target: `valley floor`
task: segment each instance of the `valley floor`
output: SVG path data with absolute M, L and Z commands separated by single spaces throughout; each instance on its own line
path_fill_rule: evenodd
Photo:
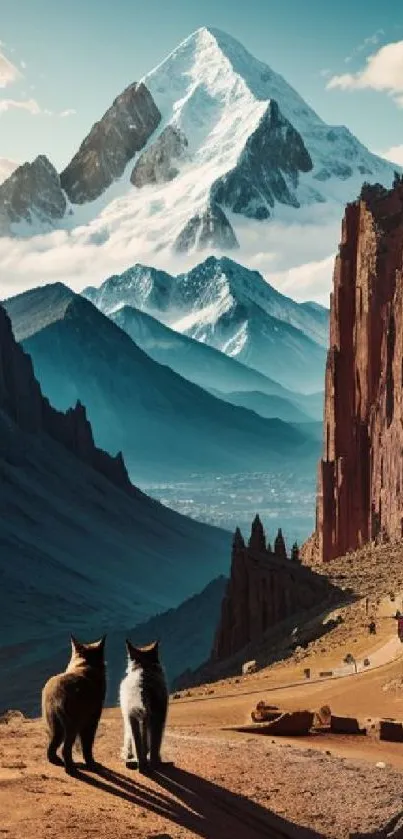
M 294 739 L 259 737 L 223 730 L 223 726 L 245 724 L 258 699 L 264 698 L 287 709 L 306 707 L 317 709 L 326 702 L 337 714 L 359 714 L 361 718 L 385 716 L 403 718 L 403 690 L 385 690 L 385 685 L 401 682 L 402 658 L 369 672 L 329 681 L 283 688 L 278 673 L 241 683 L 235 698 L 232 685 L 205 688 L 203 696 L 194 695 L 172 702 L 164 756 L 176 763 L 151 779 L 126 769 L 119 759 L 122 731 L 118 709 L 106 709 L 101 723 L 95 751 L 102 766 L 97 774 L 80 770 L 78 779 L 67 777 L 62 770 L 44 762 L 45 739 L 41 723 L 16 716 L 0 726 L 0 834 L 10 839 L 35 839 L 56 836 L 60 839 L 83 839 L 87 837 L 148 839 L 256 839 L 263 836 L 279 839 L 291 837 L 344 839 L 351 836 L 401 836 L 401 832 L 386 832 L 386 824 L 391 828 L 402 815 L 403 744 L 381 743 L 368 737 L 320 735 Z
M 300 544 L 306 540 L 314 528 L 315 473 L 301 474 L 286 470 L 278 473 L 240 473 L 228 475 L 192 475 L 185 481 L 153 483 L 144 483 L 141 487 L 147 494 L 159 500 L 165 505 L 189 517 L 233 531 L 238 525 L 246 534 L 249 530 L 251 522 L 258 510 L 267 527 L 269 540 L 273 540 L 278 528 L 281 527 L 287 539 L 288 548 L 295 540 Z

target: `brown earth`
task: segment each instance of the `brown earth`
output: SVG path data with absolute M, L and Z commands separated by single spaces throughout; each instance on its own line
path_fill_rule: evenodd
M 256 837 L 325 836 L 342 839 L 360 831 L 366 835 L 388 835 L 373 833 L 402 812 L 403 744 L 380 742 L 371 738 L 320 734 L 294 739 L 256 737 L 223 730 L 224 726 L 241 724 L 250 718 L 250 711 L 262 697 L 288 710 L 308 707 L 315 710 L 327 703 L 337 715 L 359 714 L 362 719 L 384 716 L 403 720 L 403 691 L 383 689 L 401 676 L 402 659 L 373 671 L 339 679 L 285 688 L 275 684 L 275 674 L 240 686 L 238 695 L 231 695 L 231 685 L 216 685 L 214 695 L 192 696 L 171 702 L 169 725 L 165 742 L 165 758 L 175 760 L 175 766 L 149 779 L 125 768 L 119 758 L 122 734 L 119 710 L 105 710 L 96 744 L 96 756 L 105 767 L 96 774 L 80 770 L 78 778 L 67 777 L 63 770 L 45 763 L 45 737 L 41 722 L 14 718 L 0 726 L 0 834 L 10 839 L 49 837 L 80 839 L 91 836 L 172 839 L 199 837 L 206 839 L 252 839 Z M 310 828 L 306 834 L 295 829 Z
M 353 564 L 350 558 L 332 564 L 331 578 L 353 589 L 358 601 L 340 610 L 344 621 L 304 650 L 298 650 L 288 659 L 258 672 L 185 691 L 171 703 L 163 757 L 175 761 L 175 767 L 166 767 L 162 773 L 149 778 L 127 769 L 118 757 L 122 743 L 122 726 L 118 709 L 105 710 L 94 750 L 103 767 L 95 774 L 80 769 L 76 779 L 45 762 L 45 738 L 41 722 L 14 716 L 0 726 L 0 835 L 12 839 L 82 839 L 93 836 L 102 839 L 177 839 L 246 839 L 292 837 L 343 839 L 360 836 L 382 837 L 403 835 L 403 827 L 393 827 L 403 815 L 403 744 L 379 741 L 370 727 L 381 717 L 403 721 L 403 647 L 397 639 L 394 611 L 401 607 L 402 575 L 398 549 L 363 552 Z M 370 733 L 366 736 L 335 735 L 325 731 L 297 738 L 255 736 L 228 730 L 228 726 L 239 726 L 251 722 L 251 712 L 260 700 L 286 711 L 304 709 L 315 711 L 327 704 L 335 715 L 356 717 Z M 367 656 L 373 668 L 356 674 L 344 666 L 343 675 L 336 678 L 319 678 L 318 673 L 342 667 L 346 652 L 353 652 L 358 662 Z M 376 620 L 377 635 L 369 635 L 367 627 L 369 614 Z M 304 679 L 304 668 L 311 668 L 311 680 Z M 390 579 L 395 591 L 390 599 Z

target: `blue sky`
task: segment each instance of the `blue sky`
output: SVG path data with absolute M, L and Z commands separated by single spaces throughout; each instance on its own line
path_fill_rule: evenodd
M 0 0 L 0 156 L 21 161 L 45 152 L 59 169 L 68 161 L 93 123 L 127 84 L 138 79 L 160 61 L 192 31 L 204 25 L 221 28 L 240 40 L 249 51 L 281 73 L 328 123 L 347 125 L 371 150 L 379 151 L 403 145 L 403 97 L 393 96 L 392 82 L 374 83 L 363 75 L 368 57 L 386 45 L 403 40 L 403 5 L 397 0 L 347 0 L 329 3 L 324 0 L 280 0 L 246 0 L 236 3 L 232 0 L 146 0 L 68 0 Z M 329 90 L 329 80 L 337 76 Z

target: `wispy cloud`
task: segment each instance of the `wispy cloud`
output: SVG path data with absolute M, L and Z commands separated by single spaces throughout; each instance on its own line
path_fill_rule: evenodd
M 16 100 L 14 99 L 6 99 L 0 100 L 0 115 L 7 112 L 11 110 L 24 110 L 28 112 L 33 115 L 37 115 L 41 113 L 49 113 L 51 112 L 42 111 L 38 103 L 35 99 L 31 98 L 31 99 Z
M 5 113 L 14 110 L 24 111 L 34 116 L 42 115 L 52 117 L 67 118 L 76 114 L 75 109 L 69 109 L 59 112 L 55 112 L 50 109 L 41 107 L 37 100 L 33 98 L 14 99 L 8 98 L 6 99 L 0 99 L 0 116 Z
M 385 92 L 392 97 L 398 106 L 403 107 L 403 41 L 393 42 L 382 47 L 375 53 L 367 58 L 365 66 L 355 73 L 348 73 L 334 76 L 327 82 L 327 88 L 347 90 L 368 89 Z
M 17 67 L 9 61 L 3 53 L 0 53 L 0 88 L 4 88 L 13 83 L 19 79 L 21 74 Z
M 384 158 L 392 162 L 403 166 L 403 144 L 401 145 L 394 146 L 385 151 L 380 153 Z
M 361 53 L 366 51 L 373 46 L 376 46 L 380 41 L 383 35 L 385 34 L 383 29 L 379 29 L 374 33 L 367 37 L 353 49 L 351 54 L 344 59 L 345 63 L 350 63 L 354 57 Z

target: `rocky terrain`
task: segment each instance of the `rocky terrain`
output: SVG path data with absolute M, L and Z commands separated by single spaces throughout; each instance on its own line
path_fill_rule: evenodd
M 278 627 L 293 616 L 300 623 L 304 623 L 304 614 L 316 606 L 322 612 L 326 602 L 335 601 L 340 591 L 327 584 L 326 580 L 300 564 L 298 560 L 288 558 L 282 533 L 278 533 L 273 547 L 266 544 L 266 537 L 258 515 L 253 522 L 250 539 L 246 547 L 239 529 L 234 535 L 230 577 L 222 605 L 221 614 L 211 654 L 212 663 L 230 658 L 245 648 L 262 643 L 266 632 L 273 627 Z
M 238 241 L 231 225 L 222 209 L 214 199 L 210 199 L 206 205 L 189 219 L 175 240 L 173 246 L 174 250 L 178 253 L 186 253 L 192 250 L 203 250 L 207 248 L 220 251 L 226 251 L 235 249 L 239 247 Z
M 390 766 L 376 767 L 377 751 L 349 748 L 345 757 L 337 757 L 337 747 L 343 749 L 343 737 L 336 739 L 332 747 L 326 740 L 323 751 L 315 751 L 307 739 L 300 745 L 241 735 L 223 736 L 212 703 L 199 704 L 185 706 L 180 703 L 171 711 L 171 723 L 165 743 L 164 757 L 176 763 L 150 778 L 126 769 L 118 758 L 122 729 L 118 713 L 112 710 L 105 713 L 98 731 L 95 753 L 101 765 L 95 774 L 80 770 L 77 778 L 70 778 L 59 768 L 45 763 L 45 743 L 41 723 L 15 716 L 2 726 L 0 761 L 0 819 L 3 831 L 9 839 L 29 839 L 54 835 L 56 828 L 59 839 L 82 839 L 96 834 L 101 839 L 125 839 L 129 833 L 134 839 L 232 839 L 262 839 L 269 836 L 275 839 L 398 839 L 401 822 L 401 768 Z M 383 758 L 397 759 L 396 751 L 384 749 Z M 222 704 L 221 719 L 225 716 L 225 699 Z M 227 701 L 226 709 L 231 715 L 231 705 Z
M 180 161 L 186 159 L 186 151 L 188 147 L 188 142 L 184 134 L 169 124 L 161 133 L 155 141 L 151 143 L 145 151 L 139 157 L 133 169 L 130 180 L 133 185 L 140 188 L 146 185 L 162 183 L 173 180 L 177 175 Z
M 24 433 L 40 435 L 45 434 L 61 445 L 86 464 L 132 496 L 136 497 L 137 492 L 130 482 L 121 454 L 112 457 L 95 446 L 90 425 L 87 419 L 85 408 L 78 402 L 75 407 L 62 413 L 54 409 L 43 396 L 38 382 L 35 378 L 31 359 L 14 339 L 10 320 L 4 309 L 0 306 L 0 408 Z
M 46 156 L 40 155 L 31 163 L 25 163 L 15 169 L 0 185 L 0 235 L 6 236 L 11 234 L 13 226 L 17 226 L 22 231 L 28 232 L 33 225 L 45 223 L 55 226 L 65 215 L 67 204 L 65 195 L 62 189 L 58 173 Z
M 270 217 L 271 211 L 276 202 L 298 207 L 299 202 L 294 191 L 298 185 L 300 172 L 309 172 L 314 166 L 300 135 L 291 124 L 282 114 L 276 102 L 271 102 L 254 132 L 249 137 L 234 169 L 221 177 L 212 186 L 211 193 L 215 201 L 237 213 L 256 219 L 266 219 Z M 266 165 L 270 159 L 270 166 Z
M 77 152 L 60 177 L 62 187 L 72 203 L 81 204 L 95 200 L 118 178 L 122 175 L 127 164 L 145 144 L 160 122 L 161 115 L 152 97 L 144 84 L 133 83 L 116 98 L 112 105 L 99 121 L 94 125 Z
M 379 186 L 364 187 L 359 199 L 347 207 L 342 229 L 342 239 L 335 266 L 331 314 L 330 343 L 326 370 L 325 423 L 324 455 L 321 462 L 317 509 L 319 555 L 324 561 L 340 556 L 374 539 L 401 539 L 403 532 L 402 420 L 403 416 L 402 388 L 403 346 L 401 338 L 403 311 L 403 267 L 402 256 L 403 234 L 403 181 L 397 176 L 393 189 L 388 191 Z

